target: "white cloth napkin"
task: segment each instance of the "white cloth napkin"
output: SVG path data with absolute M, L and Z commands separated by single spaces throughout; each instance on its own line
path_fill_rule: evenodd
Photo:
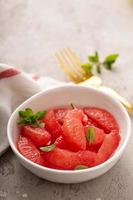
M 0 155 L 1 155 L 6 151 L 9 146 L 7 139 L 7 123 L 9 118 L 11 114 L 14 110 L 17 107 L 23 102 L 30 97 L 39 91 L 54 87 L 61 86 L 59 85 L 63 85 L 66 83 L 58 81 L 51 78 L 45 77 L 37 77 L 18 70 L 11 66 L 9 66 L 4 64 L 0 64 Z

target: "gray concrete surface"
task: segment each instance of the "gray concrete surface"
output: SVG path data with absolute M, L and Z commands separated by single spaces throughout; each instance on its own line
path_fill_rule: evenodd
M 132 90 L 133 86 L 133 0 L 58 0 L 54 1 L 50 0 L 0 0 L 0 62 L 14 65 L 29 72 L 37 73 L 46 76 L 50 76 L 60 80 L 68 80 L 57 64 L 54 57 L 54 53 L 60 48 L 68 46 L 72 48 L 85 60 L 88 54 L 93 52 L 96 48 L 100 52 L 102 57 L 107 53 L 117 52 L 121 55 L 113 72 L 104 71 L 102 76 L 106 85 L 110 86 L 118 91 L 133 102 L 133 94 Z M 23 199 L 30 200 L 43 200 L 41 199 L 51 200 L 133 200 L 133 137 L 131 137 L 129 144 L 122 158 L 116 166 L 103 176 L 95 180 L 81 184 L 71 185 L 55 184 L 41 179 L 32 174 L 21 166 L 11 150 L 10 150 L 0 158 L 0 200 L 19 200 Z

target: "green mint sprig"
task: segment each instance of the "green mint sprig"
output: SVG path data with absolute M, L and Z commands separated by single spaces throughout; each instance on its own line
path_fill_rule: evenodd
M 103 63 L 104 67 L 109 70 L 113 69 L 112 68 L 112 66 L 115 62 L 119 55 L 117 54 L 112 54 L 108 56 L 107 56 Z
M 95 131 L 93 127 L 89 127 L 87 131 L 86 137 L 88 142 L 91 143 L 93 143 L 95 139 Z
M 19 116 L 20 118 L 18 122 L 19 125 L 32 125 L 30 126 L 35 127 L 39 126 L 40 128 L 44 128 L 45 124 L 44 122 L 40 122 L 41 119 L 45 117 L 47 111 L 40 111 L 36 113 L 35 114 L 31 108 L 27 108 L 23 111 L 19 111 Z
M 90 72 L 91 72 L 95 69 L 98 74 L 101 74 L 102 70 L 102 66 L 103 67 L 108 70 L 112 70 L 112 67 L 113 65 L 116 61 L 119 55 L 117 54 L 111 54 L 105 57 L 106 58 L 102 61 L 100 61 L 100 57 L 98 52 L 96 50 L 94 54 L 95 55 L 92 55 L 88 56 L 88 62 L 84 64 L 81 65 L 83 66 L 81 66 L 85 72 L 86 74 L 90 74 Z
M 40 150 L 45 151 L 43 152 L 48 152 L 52 151 L 56 148 L 56 144 L 52 144 L 44 147 L 40 147 Z
M 78 165 L 73 169 L 76 170 L 80 170 L 87 169 L 89 167 L 85 165 Z

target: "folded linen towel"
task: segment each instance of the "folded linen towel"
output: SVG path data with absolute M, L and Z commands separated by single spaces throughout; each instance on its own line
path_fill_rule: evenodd
M 0 155 L 1 155 L 7 150 L 9 146 L 7 138 L 7 129 L 6 131 L 7 127 L 8 120 L 15 108 L 19 106 L 20 104 L 33 95 L 43 90 L 54 87 L 55 87 L 66 84 L 64 82 L 58 81 L 48 77 L 41 77 L 33 76 L 30 74 L 28 74 L 19 70 L 18 69 L 8 65 L 4 64 L 0 64 Z

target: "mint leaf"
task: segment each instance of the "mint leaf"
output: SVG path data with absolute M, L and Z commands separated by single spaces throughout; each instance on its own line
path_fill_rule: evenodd
M 32 116 L 33 114 L 33 112 L 31 108 L 26 108 L 25 111 L 19 111 L 19 116 L 23 118 Z
M 84 64 L 81 65 L 81 66 L 83 69 L 87 74 L 91 72 L 93 69 L 93 68 L 92 64 L 88 63 Z
M 111 54 L 106 57 L 104 62 L 111 63 L 111 64 L 115 62 L 119 55 L 120 54 Z
M 20 119 L 18 122 L 19 125 L 25 125 L 29 124 L 27 125 L 32 125 L 32 127 L 37 127 L 38 125 L 41 129 L 42 128 L 44 127 L 44 123 L 39 122 L 39 120 L 40 120 L 46 115 L 46 111 L 40 111 L 36 113 L 33 113 L 32 109 L 30 108 L 26 108 L 25 111 L 19 111 L 19 115 Z
M 101 68 L 100 64 L 97 64 L 96 66 L 96 70 L 98 74 L 101 74 Z
M 111 70 L 112 68 L 112 64 L 114 64 L 119 55 L 117 54 L 112 54 L 108 56 L 107 56 L 104 61 L 103 64 L 106 69 Z
M 33 112 L 31 108 L 27 108 L 26 107 L 25 112 L 27 115 L 28 116 L 33 116 Z
M 19 111 L 19 116 L 22 117 L 22 118 L 27 116 L 26 112 L 24 111 Z
M 94 55 L 92 55 L 88 56 L 88 60 L 93 63 L 98 63 L 99 61 L 99 55 L 97 51 L 96 50 Z
M 35 128 L 39 125 L 36 123 L 33 124 L 32 122 L 32 127 Z
M 20 119 L 18 123 L 19 125 L 23 125 L 30 124 L 31 123 L 31 119 L 29 118 L 22 118 L 24 119 Z
M 53 144 L 51 145 L 43 147 L 40 147 L 40 151 L 41 150 L 45 152 L 49 152 L 52 151 L 56 148 L 56 144 Z
M 20 119 L 22 120 L 19 120 L 18 124 L 21 125 L 25 125 L 26 123 L 25 119 Z
M 41 122 L 43 123 L 40 123 L 38 124 L 40 128 L 44 128 L 45 127 L 45 123 Z
M 42 119 L 46 114 L 46 111 L 40 111 L 35 114 L 35 119 L 38 120 Z
M 89 127 L 87 131 L 86 137 L 88 142 L 90 143 L 94 141 L 95 137 L 95 132 L 93 127 Z
M 76 170 L 81 170 L 89 168 L 87 167 L 89 166 L 82 165 L 78 165 L 73 169 Z

